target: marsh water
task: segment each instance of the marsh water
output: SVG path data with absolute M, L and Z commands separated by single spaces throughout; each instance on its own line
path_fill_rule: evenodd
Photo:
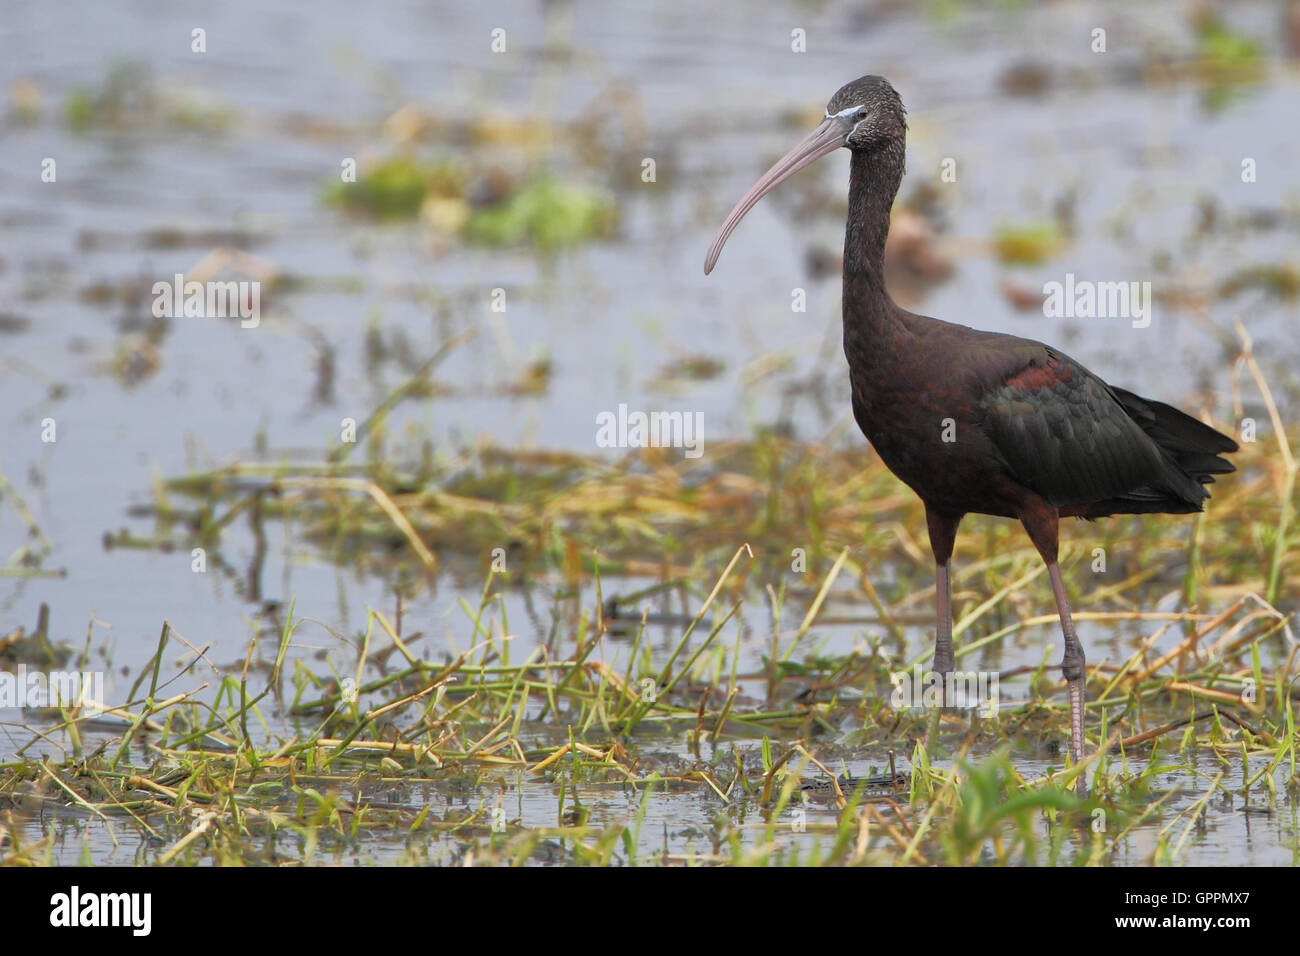
M 480 444 L 598 454 L 595 415 L 620 406 L 700 413 L 705 447 L 770 426 L 807 440 L 858 441 L 848 408 L 835 259 L 842 240 L 847 154 L 822 162 L 748 215 L 710 278 L 700 268 L 712 232 L 747 185 L 813 124 L 836 86 L 867 71 L 888 76 L 909 108 L 908 170 L 901 197 L 925 208 L 947 276 L 920 276 L 898 292 L 912 309 L 953 321 L 1055 342 L 1115 384 L 1227 419 L 1233 412 L 1230 367 L 1240 317 L 1288 412 L 1295 382 L 1296 300 L 1247 283 L 1230 298 L 1213 293 L 1256 267 L 1296 263 L 1297 66 L 1277 3 L 1223 5 L 1231 30 L 1260 44 L 1257 71 L 1209 77 L 1165 66 L 1195 56 L 1196 34 L 1177 4 L 528 3 L 266 4 L 14 3 L 0 22 L 0 81 L 9 107 L 0 129 L 0 542 L 9 564 L 0 578 L 0 633 L 32 627 L 48 604 L 52 639 L 80 648 L 88 629 L 113 702 L 153 653 L 164 618 L 217 669 L 238 668 L 252 639 L 292 601 L 301 618 L 291 657 L 346 668 L 367 607 L 392 608 L 392 581 L 331 563 L 280 524 L 269 524 L 256 582 L 244 574 L 260 544 L 242 521 L 222 537 L 223 571 L 194 574 L 189 550 L 106 546 L 106 535 L 149 535 L 159 478 L 335 445 L 342 419 L 362 421 L 425 360 L 460 332 L 473 332 L 436 367 L 436 393 L 392 412 L 390 453 L 453 455 Z M 323 198 L 347 158 L 364 161 L 404 148 L 398 111 L 413 106 L 425 118 L 421 154 L 512 174 L 538 166 L 609 196 L 618 213 L 617 233 L 553 253 L 445 241 L 422 220 L 380 221 L 349 215 Z M 216 248 L 236 248 L 294 282 L 266 298 L 255 329 L 230 319 L 153 317 L 148 289 L 196 266 Z M 1181 861 L 1214 864 L 1294 864 L 1300 851 L 1294 801 L 1263 815 L 1219 803 Z M 1069 274 L 1091 280 L 1152 283 L 1152 318 L 1049 318 L 1012 300 Z M 475 570 L 444 574 L 403 609 L 430 658 L 473 644 L 463 600 L 476 604 L 483 582 Z M 646 803 L 645 848 L 705 848 L 718 807 L 710 791 L 663 792 Z M 140 843 L 76 824 L 55 858 L 117 864 L 139 859 Z M 523 826 L 555 824 L 556 790 L 512 771 L 499 779 Z M 1020 265 L 996 254 L 999 232 L 1050 227 L 1054 253 Z M 1005 646 L 997 665 L 1010 668 L 1060 656 L 1054 627 Z M 759 667 L 771 622 L 758 599 L 741 622 L 742 671 Z M 518 658 L 546 636 L 524 594 L 506 592 Z M 614 789 L 583 795 L 595 823 L 635 815 L 641 793 Z M 1132 650 L 1147 632 L 1087 625 L 1090 654 L 1115 659 Z M 809 652 L 847 653 L 871 627 L 854 623 L 818 627 Z M 112 122 L 74 123 L 68 102 L 81 90 L 115 103 Z M 1183 771 L 1167 774 L 1174 814 L 1202 796 L 1204 777 Z M 405 852 L 382 835 L 338 851 L 340 858 L 382 861 Z M 13 709 L 0 712 L 0 761 L 27 738 Z M 1136 832 L 1121 863 L 1145 863 L 1155 829 Z M 883 756 L 843 751 L 843 766 L 857 774 L 880 768 Z M 655 654 L 672 647 L 680 627 L 651 627 Z M 546 607 L 559 585 L 540 577 L 532 599 Z M 431 788 L 401 800 L 473 800 Z M 1016 764 L 1031 775 L 1052 761 L 1028 752 Z M 533 367 L 547 369 L 542 387 L 517 387 Z M 832 268 L 809 270 L 809 252 L 832 258 Z M 605 651 L 616 662 L 629 645 L 611 637 Z M 193 51 L 193 29 L 205 30 L 206 51 Z M 666 735 L 663 750 L 684 753 L 682 740 Z M 625 593 L 654 582 L 627 578 Z

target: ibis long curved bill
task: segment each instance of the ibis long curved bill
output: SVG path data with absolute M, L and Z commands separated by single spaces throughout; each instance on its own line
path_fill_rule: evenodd
M 817 128 L 773 165 L 736 204 L 718 231 L 708 251 L 704 266 L 705 275 L 711 273 L 729 236 L 745 215 L 765 195 L 789 177 L 818 159 L 845 145 L 846 130 L 843 116 L 828 116 Z

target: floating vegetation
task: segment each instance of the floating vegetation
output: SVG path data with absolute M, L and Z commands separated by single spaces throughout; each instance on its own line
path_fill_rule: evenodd
M 31 320 L 23 316 L 17 315 L 10 313 L 0 313 L 0 335 L 9 334 L 16 334 L 26 331 L 30 326 Z
M 1052 221 L 1019 226 L 1006 225 L 997 228 L 994 238 L 994 248 L 997 258 L 1005 264 L 1018 265 L 1035 265 L 1048 260 L 1058 251 L 1063 241 L 1058 227 Z
M 18 77 L 12 83 L 9 89 L 9 117 L 18 124 L 27 125 L 37 123 L 41 117 L 43 106 L 41 90 L 35 80 L 29 77 Z
M 548 356 L 542 356 L 526 364 L 516 379 L 506 387 L 505 393 L 515 396 L 532 396 L 545 394 L 549 388 L 554 374 L 554 364 Z
M 712 381 L 718 379 L 726 371 L 726 362 L 718 357 L 701 354 L 688 354 L 669 362 L 659 368 L 649 383 L 651 387 L 663 390 L 674 391 L 678 390 L 687 383 Z
M 326 189 L 325 197 L 328 202 L 344 207 L 351 212 L 380 219 L 414 218 L 427 198 L 460 199 L 466 186 L 466 175 L 453 163 L 421 163 L 408 156 L 395 156 L 359 171 L 356 182 L 334 182 Z
M 1300 294 L 1300 268 L 1293 264 L 1283 264 L 1252 266 L 1241 269 L 1222 281 L 1218 287 L 1218 295 L 1222 298 L 1228 298 L 1244 291 L 1259 290 L 1274 298 L 1289 302 L 1294 301 Z
M 86 132 L 93 129 L 130 130 L 158 127 L 191 130 L 207 133 L 220 133 L 233 126 L 235 115 L 228 106 L 210 95 L 198 91 L 172 88 L 158 89 L 148 65 L 133 61 L 124 61 L 111 66 L 100 89 L 76 88 L 66 95 L 63 106 L 64 123 L 74 132 Z
M 462 235 L 469 242 L 492 246 L 530 245 L 545 252 L 614 234 L 618 222 L 613 202 L 601 192 L 563 183 L 543 174 L 518 185 L 503 181 L 499 175 L 475 184 L 456 164 L 447 162 L 422 163 L 408 156 L 396 156 L 361 171 L 355 183 L 334 182 L 325 190 L 326 201 L 357 213 L 381 220 L 420 217 L 439 232 Z
M 1205 7 L 1194 7 L 1191 15 L 1192 27 L 1195 37 L 1195 55 L 1189 59 L 1169 62 L 1157 61 L 1148 66 L 1149 75 L 1161 80 L 1187 78 L 1203 85 L 1202 103 L 1207 112 L 1218 112 L 1234 100 L 1241 91 L 1261 81 L 1266 73 L 1262 44 L 1257 40 L 1235 31 L 1215 12 Z
M 612 201 L 601 193 L 559 182 L 544 174 L 529 181 L 501 202 L 473 211 L 465 224 L 465 236 L 471 241 L 493 246 L 530 245 L 542 250 L 553 250 L 600 238 L 610 238 L 615 234 L 618 218 Z
M 1213 15 L 1199 17 L 1196 27 L 1198 56 L 1205 69 L 1217 72 L 1256 72 L 1262 56 L 1262 47 L 1259 41 L 1232 30 L 1219 18 Z
M 7 668 L 17 664 L 27 664 L 46 667 L 58 667 L 66 663 L 71 656 L 71 649 L 65 646 L 52 644 L 49 637 L 49 606 L 42 603 L 36 625 L 32 633 L 28 634 L 25 628 L 19 627 L 6 635 L 0 635 L 0 668 Z

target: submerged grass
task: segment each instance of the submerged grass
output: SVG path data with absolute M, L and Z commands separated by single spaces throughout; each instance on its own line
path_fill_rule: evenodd
M 599 566 L 606 576 L 650 576 L 667 584 L 702 581 L 746 541 L 758 560 L 741 565 L 730 587 L 772 583 L 807 596 L 811 580 L 838 561 L 897 636 L 901 618 L 928 613 L 932 571 L 920 502 L 857 442 L 801 442 L 768 433 L 743 442 L 713 443 L 706 457 L 688 460 L 673 448 L 647 448 L 615 461 L 566 453 L 514 451 L 482 445 L 439 460 L 427 452 L 401 463 L 386 450 L 386 420 L 396 401 L 361 426 L 366 461 L 353 461 L 357 445 L 341 445 L 324 462 L 288 459 L 243 462 L 158 482 L 151 510 L 157 528 L 149 538 L 127 531 L 106 535 L 109 546 L 208 550 L 219 555 L 224 536 L 242 520 L 291 522 L 295 533 L 340 564 L 412 578 L 447 565 L 469 581 L 493 569 L 515 584 L 531 575 L 554 573 L 573 583 Z M 1209 512 L 1202 516 L 1130 516 L 1064 525 L 1064 567 L 1071 570 L 1080 605 L 1135 607 L 1137 599 L 1176 584 L 1189 606 L 1255 594 L 1277 604 L 1300 543 L 1293 518 L 1296 465 L 1271 396 L 1265 397 L 1259 440 L 1246 442 L 1234 459 L 1240 471 L 1215 485 Z M 961 604 L 976 598 L 1000 612 L 1041 567 L 1031 546 L 1014 521 L 968 518 L 957 544 L 958 631 L 963 630 Z M 407 384 L 396 391 L 403 399 L 424 393 Z M 1248 351 L 1242 363 L 1259 376 Z
M 369 610 L 365 631 L 314 656 L 292 605 L 277 630 L 273 654 L 254 638 L 241 665 L 218 670 L 168 623 L 122 704 L 100 712 L 71 705 L 4 732 L 16 741 L 0 771 L 0 854 L 10 866 L 61 862 L 126 844 L 137 862 L 277 864 L 343 860 L 475 864 L 1170 864 L 1183 862 L 1225 814 L 1268 814 L 1282 859 L 1296 864 L 1297 777 L 1297 649 L 1289 619 L 1298 535 L 1293 518 L 1296 467 L 1273 400 L 1245 341 L 1238 366 L 1254 380 L 1273 436 L 1242 445 L 1237 473 L 1216 484 L 1210 513 L 1191 520 L 1156 516 L 1074 526 L 1064 557 L 1080 625 L 1112 640 L 1089 660 L 1088 759 L 1073 767 L 1062 756 L 1068 710 L 1056 667 L 1056 616 L 1032 611 L 1024 590 L 1042 590 L 1041 564 L 1013 522 L 973 520 L 959 542 L 953 592 L 960 667 L 993 672 L 1005 688 L 995 712 L 904 708 L 895 699 L 896 674 L 929 659 L 933 582 L 919 503 L 865 451 L 768 435 L 715 447 L 699 461 L 654 448 L 617 461 L 487 448 L 399 467 L 383 448 L 387 414 L 417 389 L 406 384 L 360 428 L 364 461 L 343 445 L 324 461 L 247 462 L 157 482 L 152 536 L 110 535 L 114 545 L 206 550 L 211 566 L 235 575 L 222 550 L 237 519 L 286 522 L 325 556 L 397 582 L 397 614 Z M 462 601 L 458 645 L 435 660 L 403 626 L 402 598 L 443 574 L 484 581 L 477 603 Z M 550 622 L 534 644 L 515 640 L 506 595 L 551 592 Z M 1031 630 L 1049 635 L 1038 663 L 1002 666 L 1003 654 Z M 858 634 L 852 650 L 830 652 L 824 633 L 847 624 Z M 1084 773 L 1089 795 L 1073 792 Z
M 169 694 L 162 665 L 175 632 L 164 623 L 155 655 L 130 688 L 128 703 L 101 712 L 70 706 L 49 717 L 0 769 L 0 813 L 11 843 L 2 850 L 7 865 L 52 863 L 69 834 L 99 831 L 101 840 L 138 841 L 137 861 L 164 864 L 309 862 L 373 853 L 377 841 L 388 860 L 494 863 L 972 864 L 1121 862 L 1138 827 L 1155 840 L 1145 862 L 1179 862 L 1215 798 L 1295 816 L 1297 789 L 1295 647 L 1273 671 L 1260 663 L 1286 626 L 1284 617 L 1244 599 L 1213 616 L 1191 613 L 1144 616 L 1191 623 L 1190 634 L 1171 652 L 1155 656 L 1146 641 L 1121 664 L 1091 669 L 1089 730 L 1105 741 L 1083 765 L 1025 773 L 1017 758 L 1065 735 L 1060 682 L 1040 677 L 1027 697 L 985 717 L 945 710 L 938 739 L 926 744 L 928 714 L 891 706 L 890 661 L 880 648 L 781 672 L 774 685 L 762 671 L 710 677 L 706 654 L 736 610 L 718 619 L 681 666 L 690 630 L 662 664 L 634 663 L 622 674 L 605 657 L 604 639 L 585 619 L 564 653 L 539 645 L 523 663 L 507 663 L 508 625 L 493 615 L 492 583 L 467 623 L 480 641 L 444 662 L 421 659 L 386 615 L 371 610 L 354 669 L 344 676 L 284 665 L 301 622 L 290 612 L 270 666 L 255 667 L 253 646 L 240 672 L 222 676 L 213 696 L 201 686 Z M 649 808 L 691 790 L 715 809 L 714 832 L 673 833 L 673 848 L 657 848 L 643 829 Z M 506 810 L 507 796 L 549 792 L 556 801 L 553 826 Z M 1203 796 L 1175 811 L 1163 776 L 1178 768 L 1207 782 Z M 885 778 L 839 778 L 828 766 L 869 753 L 885 758 Z M 586 805 L 611 790 L 635 796 L 624 819 L 593 819 Z M 741 548 L 698 610 L 697 624 L 750 555 Z M 1080 771 L 1091 774 L 1091 795 L 1077 798 L 1071 784 Z

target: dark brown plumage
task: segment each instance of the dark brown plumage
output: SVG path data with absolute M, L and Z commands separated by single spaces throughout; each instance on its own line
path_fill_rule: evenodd
M 904 172 L 906 121 L 901 98 L 884 78 L 868 75 L 841 88 L 828 102 L 825 121 L 756 183 L 723 223 L 705 261 L 710 273 L 728 236 L 749 208 L 788 176 L 840 146 L 852 150 L 843 280 L 843 328 L 854 418 L 885 464 L 923 500 L 937 568 L 938 629 L 933 667 L 942 675 L 954 671 L 948 567 L 958 523 L 966 513 L 1018 518 L 1047 564 L 1065 638 L 1063 667 L 1071 700 L 1071 754 L 1077 762 L 1083 751 L 1084 654 L 1074 630 L 1057 562 L 1059 517 L 1201 511 L 1214 476 L 1235 470 L 1221 455 L 1238 450 L 1235 441 L 1172 407 L 1111 386 L 1065 353 L 1037 341 L 974 329 L 915 314 L 896 306 L 884 287 L 883 259 L 890 211 Z

